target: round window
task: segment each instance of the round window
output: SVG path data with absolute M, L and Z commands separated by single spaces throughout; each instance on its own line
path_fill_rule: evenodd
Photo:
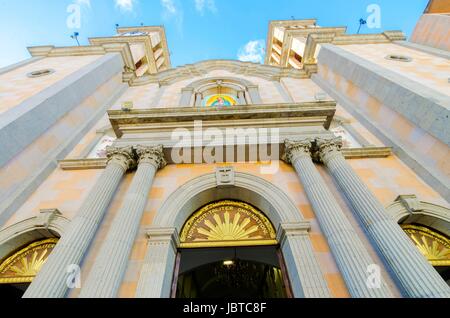
M 33 71 L 27 74 L 28 77 L 32 78 L 46 76 L 51 74 L 55 72 L 53 69 L 43 69 L 41 70 Z
M 389 54 L 391 55 L 386 56 L 386 59 L 391 60 L 403 62 L 411 62 L 412 60 L 412 58 L 406 56 L 393 54 Z

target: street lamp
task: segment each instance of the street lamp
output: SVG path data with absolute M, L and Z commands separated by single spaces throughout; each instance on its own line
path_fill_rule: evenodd
M 79 34 L 78 32 L 74 32 L 73 35 L 69 36 L 73 39 L 75 39 L 78 45 L 79 47 L 80 45 L 78 38 Z
M 360 17 L 359 23 L 359 27 L 357 33 L 358 35 L 360 32 L 360 30 L 362 26 L 363 25 L 367 24 L 367 21 L 361 18 Z

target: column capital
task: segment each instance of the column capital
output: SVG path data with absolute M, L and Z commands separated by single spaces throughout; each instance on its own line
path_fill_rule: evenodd
M 155 169 L 160 169 L 164 168 L 167 164 L 167 163 L 164 157 L 163 147 L 164 146 L 161 145 L 157 146 L 136 146 L 135 148 L 138 158 L 138 163 L 149 163 L 155 166 L 157 168 Z
M 158 245 L 163 244 L 170 244 L 175 251 L 176 251 L 179 245 L 180 245 L 178 232 L 176 228 L 148 228 L 146 231 L 146 236 L 148 240 L 148 244 Z
M 131 146 L 123 147 L 111 147 L 111 146 L 106 148 L 107 160 L 107 164 L 114 163 L 119 164 L 126 171 L 135 167 L 136 165 L 136 161 L 134 157 L 133 150 Z
M 308 234 L 311 228 L 311 226 L 310 222 L 306 221 L 301 221 L 303 222 L 293 223 L 281 223 L 278 228 L 277 233 L 277 240 L 281 246 L 287 236 L 308 236 Z
M 333 157 L 337 155 L 341 155 L 342 157 L 341 149 L 343 144 L 342 142 L 342 138 L 340 137 L 336 137 L 338 138 L 327 139 L 317 138 L 316 140 L 317 152 L 320 158 L 325 164 Z
M 291 164 L 294 163 L 295 159 L 299 157 L 300 156 L 311 156 L 312 141 L 314 140 L 310 139 L 311 138 L 306 138 L 302 140 L 285 140 L 285 152 L 282 158 L 282 160 L 286 162 Z

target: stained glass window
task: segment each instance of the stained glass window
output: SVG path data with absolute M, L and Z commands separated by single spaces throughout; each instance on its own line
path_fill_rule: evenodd
M 203 106 L 210 107 L 218 107 L 222 106 L 227 107 L 233 106 L 237 104 L 236 98 L 234 96 L 226 94 L 215 94 L 213 95 L 207 96 L 203 101 Z

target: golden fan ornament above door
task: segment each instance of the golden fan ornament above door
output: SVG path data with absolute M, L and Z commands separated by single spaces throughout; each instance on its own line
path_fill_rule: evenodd
M 194 213 L 184 226 L 181 233 L 180 238 L 182 248 L 219 247 L 238 246 L 273 245 L 277 244 L 275 231 L 271 223 L 265 215 L 250 205 L 242 202 L 226 200 L 207 205 Z
M 432 230 L 429 228 L 423 226 L 411 224 L 402 225 L 403 229 L 423 255 L 424 255 L 433 266 L 450 266 L 450 242 L 449 238 Z
M 30 283 L 41 269 L 51 252 L 58 242 L 58 238 L 51 238 L 32 243 L 10 256 L 0 264 L 0 284 Z

